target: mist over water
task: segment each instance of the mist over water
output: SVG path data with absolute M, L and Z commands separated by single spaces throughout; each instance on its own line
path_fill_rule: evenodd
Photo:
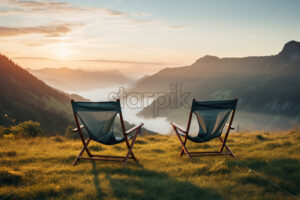
M 141 111 L 143 109 L 142 107 L 138 108 L 134 108 L 127 106 L 129 105 L 123 104 L 121 103 L 123 116 L 126 121 L 133 124 L 138 124 L 141 122 L 145 123 L 144 124 L 144 128 L 148 129 L 148 130 L 162 134 L 170 134 L 172 130 L 170 123 L 165 117 L 158 117 L 151 119 L 141 117 L 137 116 L 137 113 Z M 77 94 L 92 101 L 108 101 L 109 99 L 109 94 L 112 93 L 118 93 L 120 87 L 115 86 L 115 87 L 106 88 L 102 89 L 96 89 L 88 91 L 79 92 L 75 93 Z

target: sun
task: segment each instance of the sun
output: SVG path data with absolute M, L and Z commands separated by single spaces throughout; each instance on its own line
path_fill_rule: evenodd
M 64 42 L 60 42 L 58 43 L 52 44 L 47 47 L 49 51 L 50 51 L 53 58 L 60 60 L 66 60 L 70 58 L 71 54 L 73 54 L 73 50 L 72 49 L 71 44 Z
M 68 58 L 72 53 L 72 50 L 69 48 L 65 46 L 61 46 L 63 47 L 58 47 L 55 51 L 55 55 L 56 55 L 58 59 L 64 60 Z

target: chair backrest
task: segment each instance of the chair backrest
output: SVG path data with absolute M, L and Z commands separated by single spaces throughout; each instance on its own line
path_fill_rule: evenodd
M 233 100 L 229 100 L 207 101 L 203 101 L 201 102 L 193 100 L 188 127 L 189 128 L 191 122 L 191 118 L 192 114 L 196 115 L 199 127 L 199 131 L 197 137 L 189 138 L 197 142 L 204 142 L 213 139 L 213 138 L 221 136 L 224 127 L 231 113 L 232 113 L 231 117 L 233 120 L 234 113 L 237 103 L 237 99 Z M 231 127 L 232 120 L 230 120 L 230 125 Z
M 121 115 L 121 107 L 119 101 L 93 102 L 77 102 L 71 101 L 74 114 L 76 121 L 77 115 L 80 120 L 85 127 L 90 139 L 97 141 L 104 144 L 113 144 L 118 143 L 118 140 L 122 140 L 124 137 L 124 126 L 123 119 Z M 118 135 L 116 135 L 116 127 L 115 119 L 118 113 L 120 114 L 120 118 L 122 130 L 121 132 L 120 130 Z

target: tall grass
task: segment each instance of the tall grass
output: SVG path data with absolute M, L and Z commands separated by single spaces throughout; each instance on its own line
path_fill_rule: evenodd
M 134 147 L 134 152 L 139 161 L 139 165 L 130 160 L 126 166 L 122 167 L 120 163 L 80 160 L 76 166 L 72 166 L 73 161 L 82 147 L 81 141 L 57 136 L 49 138 L 42 137 L 32 138 L 17 138 L 9 137 L 0 139 L 0 198 L 11 199 L 294 199 L 284 191 L 287 191 L 300 199 L 300 131 L 286 131 L 288 132 L 268 133 L 259 132 L 245 133 L 234 133 L 230 135 L 228 145 L 238 158 L 238 162 L 230 157 L 207 157 L 195 158 L 190 162 L 185 156 L 179 158 L 180 145 L 176 136 L 164 136 L 160 135 L 139 137 Z M 104 146 L 93 142 L 89 145 L 94 153 L 124 155 L 126 150 L 125 143 L 114 146 Z M 190 150 L 214 150 L 218 148 L 220 142 L 216 140 L 203 144 L 187 143 Z M 270 183 L 278 185 L 280 189 Z

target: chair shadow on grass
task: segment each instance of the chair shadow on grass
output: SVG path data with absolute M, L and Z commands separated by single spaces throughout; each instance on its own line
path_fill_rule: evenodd
M 106 196 L 105 195 L 100 186 L 100 181 L 99 175 L 102 173 L 109 182 L 114 197 L 118 199 L 144 199 L 142 200 L 153 199 L 222 199 L 221 195 L 215 190 L 211 188 L 201 188 L 189 182 L 185 181 L 181 181 L 174 178 L 165 173 L 152 171 L 145 169 L 142 165 L 138 165 L 138 168 L 132 169 L 129 167 L 119 167 L 113 168 L 105 167 L 101 167 L 93 162 L 93 168 L 91 172 L 94 176 L 94 182 L 97 192 L 97 197 L 100 199 Z
M 100 183 L 101 180 L 99 180 L 99 170 L 97 169 L 96 162 L 94 161 L 92 161 L 92 165 L 93 165 L 92 171 L 91 171 L 94 176 L 93 179 L 94 184 L 96 188 L 96 193 L 97 199 L 103 199 L 101 198 L 105 197 L 105 195 L 103 191 L 101 190 Z

